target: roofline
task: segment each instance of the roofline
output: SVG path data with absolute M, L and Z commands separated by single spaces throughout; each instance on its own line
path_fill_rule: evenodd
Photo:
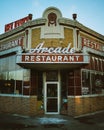
M 88 34 L 92 36 L 96 37 L 96 38 L 104 41 L 104 35 L 101 34 L 96 32 L 96 31 L 93 30 L 87 27 L 80 23 L 76 20 L 72 20 L 67 18 L 62 18 L 64 17 L 60 18 L 59 19 L 59 24 L 62 25 L 75 28 L 79 29 L 79 30 Z M 46 19 L 44 18 L 40 18 L 38 19 L 34 19 L 36 20 L 29 21 L 23 24 L 23 25 L 16 28 L 12 30 L 7 32 L 0 35 L 0 40 L 1 40 L 8 37 L 16 34 L 22 31 L 25 31 L 25 29 L 30 27 L 31 28 L 36 26 L 40 26 L 45 25 L 46 21 Z
M 73 20 L 65 18 L 61 18 L 60 20 L 59 18 L 59 24 L 62 25 L 75 28 L 80 29 L 78 30 L 86 33 L 99 39 L 104 41 L 104 35 L 101 34 L 96 32 L 96 31 L 93 30 L 87 27 L 80 23 L 76 20 Z

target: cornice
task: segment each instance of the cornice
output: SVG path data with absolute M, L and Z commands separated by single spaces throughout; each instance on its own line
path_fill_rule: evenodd
M 104 41 L 104 35 L 102 35 L 91 29 L 78 22 L 77 20 L 73 20 L 66 18 L 62 18 L 64 17 L 60 18 L 59 17 L 58 21 L 60 25 L 71 27 L 78 29 L 80 30 L 78 31 L 81 31 L 97 38 L 103 41 Z M 36 20 L 29 21 L 23 24 L 23 25 L 16 28 L 12 30 L 7 32 L 0 35 L 0 40 L 4 39 L 10 36 L 17 34 L 17 33 L 25 31 L 25 29 L 31 27 L 29 28 L 36 26 L 40 26 L 45 25 L 46 21 L 46 19 L 44 18 L 40 18 L 38 19 L 34 19 Z
M 59 24 L 62 25 L 71 27 L 79 29 L 79 31 L 81 31 L 93 36 L 99 39 L 104 41 L 104 35 L 102 35 L 91 29 L 78 22 L 77 20 L 73 20 L 65 18 L 60 18 L 59 20 Z
M 10 31 L 4 33 L 0 35 L 0 40 L 1 40 L 10 36 L 17 34 L 17 33 L 25 31 L 25 29 L 30 27 L 37 26 L 44 25 L 46 21 L 46 19 L 39 18 L 41 19 L 37 19 L 30 21 L 29 21 L 23 24 L 23 25 L 16 28 Z

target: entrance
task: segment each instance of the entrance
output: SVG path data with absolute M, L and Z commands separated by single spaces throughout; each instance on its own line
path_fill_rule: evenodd
M 59 78 L 59 73 L 55 71 L 54 72 L 52 71 L 50 72 L 46 72 L 45 75 L 44 90 L 44 102 L 45 114 L 59 114 L 60 110 L 59 112 L 60 108 L 60 87 L 59 83 L 60 85 Z

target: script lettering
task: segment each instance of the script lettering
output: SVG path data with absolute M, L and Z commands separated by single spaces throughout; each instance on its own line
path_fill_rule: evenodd
M 44 42 L 39 44 L 33 49 L 33 48 L 28 51 L 31 53 L 51 53 L 49 54 L 53 53 L 58 54 L 64 53 L 62 54 L 70 54 L 75 53 L 75 48 L 71 48 L 71 43 L 69 43 L 67 47 L 64 48 L 60 47 L 52 48 L 54 47 L 48 48 L 49 47 L 44 47 Z

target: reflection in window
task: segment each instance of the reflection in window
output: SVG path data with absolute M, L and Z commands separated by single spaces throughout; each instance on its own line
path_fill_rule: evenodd
M 16 84 L 15 89 L 15 94 L 23 94 L 22 88 L 23 84 L 22 86 L 23 80 L 23 70 L 19 70 L 15 71 L 15 79 L 16 83 L 15 86 Z
M 91 72 L 87 70 L 83 70 L 85 71 L 82 71 L 82 95 L 93 94 L 103 94 L 104 92 L 104 73 L 98 72 L 99 71 L 94 72 L 96 71 L 91 71 Z
M 10 70 L 8 79 L 11 80 L 15 78 L 15 71 L 11 71 Z
M 23 70 L 19 70 L 15 71 L 15 79 L 18 80 L 23 80 Z
M 29 94 L 29 89 L 26 89 L 30 87 L 30 82 L 29 77 L 30 79 L 29 70 L 26 70 L 22 69 L 20 70 L 13 71 L 7 72 L 2 72 L 0 75 L 0 93 L 11 94 L 22 94 L 26 95 Z
M 85 95 L 90 93 L 90 72 L 89 71 L 85 72 L 87 71 L 84 72 L 83 70 L 82 75 L 82 94 Z
M 57 97 L 57 84 L 48 84 L 47 87 L 47 97 Z
M 91 73 L 92 87 L 92 94 L 99 94 L 103 93 L 104 87 L 104 78 L 103 80 L 104 76 L 103 75 L 94 73 Z
M 23 95 L 30 95 L 30 70 L 24 69 L 23 74 Z

